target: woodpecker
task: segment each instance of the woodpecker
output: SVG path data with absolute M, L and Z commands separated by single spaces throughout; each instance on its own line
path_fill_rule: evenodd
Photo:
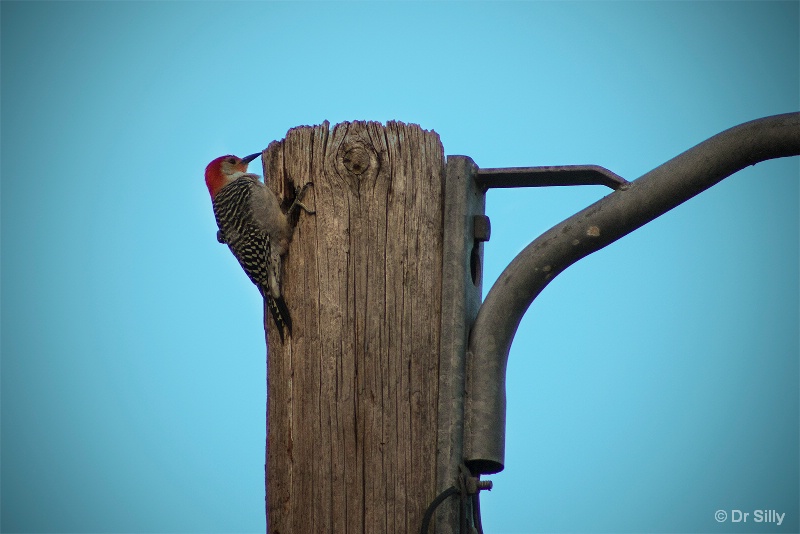
M 298 206 L 310 213 L 315 213 L 301 203 L 301 196 L 310 183 L 295 192 L 295 198 L 288 211 L 284 212 L 277 197 L 260 179 L 259 175 L 247 173 L 248 164 L 262 154 L 256 153 L 243 158 L 227 155 L 219 157 L 210 162 L 205 170 L 205 181 L 211 197 L 214 212 L 218 227 L 217 241 L 227 244 L 249 278 L 258 288 L 264 300 L 266 313 L 268 307 L 277 327 L 281 341 L 284 342 L 284 326 L 291 336 L 292 321 L 281 291 L 281 266 L 293 233 L 292 216 Z

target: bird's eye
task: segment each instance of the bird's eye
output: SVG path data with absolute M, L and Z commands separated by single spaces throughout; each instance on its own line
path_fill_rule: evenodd
M 232 157 L 230 158 L 228 158 L 227 161 L 230 164 L 234 164 L 236 163 L 236 159 Z

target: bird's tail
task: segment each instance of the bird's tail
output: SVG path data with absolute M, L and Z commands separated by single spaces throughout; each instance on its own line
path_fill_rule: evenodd
M 282 344 L 284 341 L 284 325 L 290 336 L 292 333 L 292 322 L 289 311 L 283 298 L 281 297 L 276 299 L 266 295 L 264 296 L 265 310 L 265 317 L 267 312 L 266 308 L 269 308 L 269 311 L 277 327 Z

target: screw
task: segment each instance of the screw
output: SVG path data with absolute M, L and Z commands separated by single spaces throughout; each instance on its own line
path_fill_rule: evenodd
M 478 491 L 483 490 L 490 490 L 494 487 L 492 481 L 488 480 L 479 480 L 477 483 L 477 489 Z

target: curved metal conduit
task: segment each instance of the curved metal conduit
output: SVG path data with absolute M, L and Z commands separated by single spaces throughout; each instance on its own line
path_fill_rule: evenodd
M 506 366 L 511 344 L 522 317 L 538 294 L 560 273 L 576 261 L 610 244 L 740 170 L 763 160 L 800 155 L 800 112 L 762 118 L 736 126 L 697 145 L 632 182 L 624 184 L 612 178 L 608 185 L 616 191 L 552 228 L 528 245 L 504 270 L 481 305 L 470 335 L 467 358 L 467 394 L 465 411 L 464 452 L 467 465 L 475 475 L 500 472 L 504 467 L 506 398 L 505 393 Z M 494 188 L 492 171 L 497 169 L 486 169 L 476 177 L 480 186 Z M 497 187 L 511 186 L 496 182 Z M 586 167 L 581 171 L 597 171 Z

